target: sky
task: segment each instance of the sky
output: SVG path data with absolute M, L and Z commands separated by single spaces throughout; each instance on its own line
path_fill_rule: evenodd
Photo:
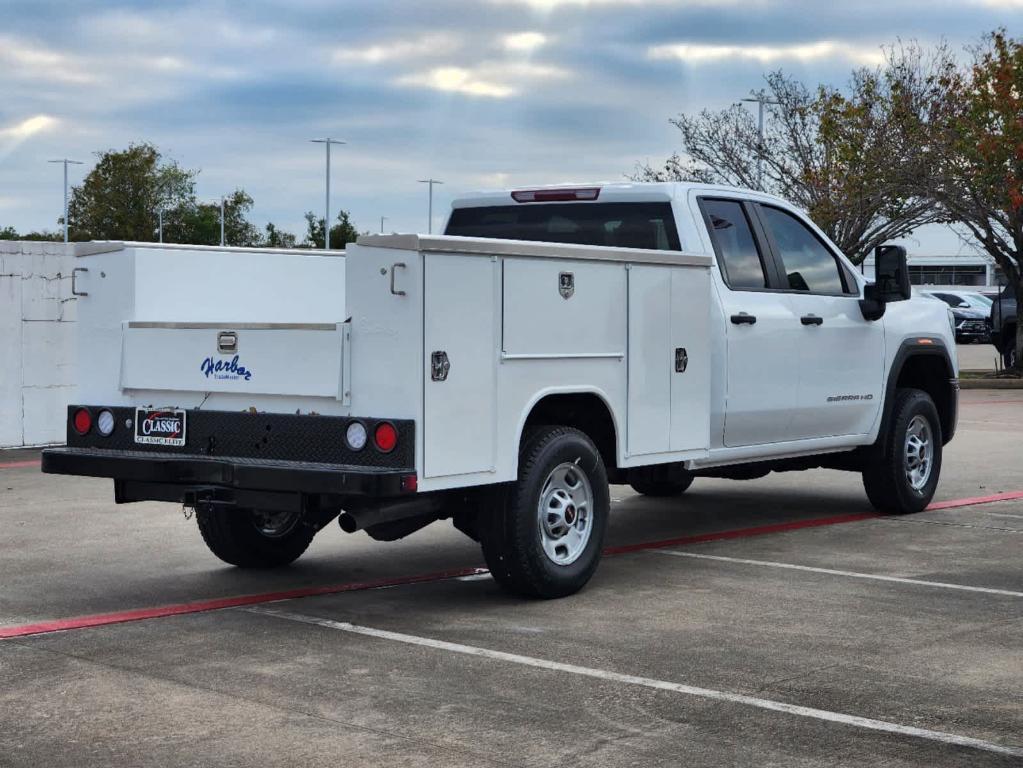
M 46 161 L 65 157 L 86 162 L 69 170 L 72 184 L 81 180 L 99 151 L 148 140 L 185 168 L 198 169 L 197 194 L 210 201 L 241 186 L 255 199 L 252 219 L 301 233 L 307 209 L 323 214 L 324 149 L 308 140 L 328 136 L 348 142 L 333 149 L 332 207 L 348 209 L 359 229 L 397 231 L 427 230 L 427 187 L 416 180 L 432 177 L 445 182 L 435 188 L 434 227 L 440 226 L 452 197 L 468 190 L 576 181 L 622 180 L 642 162 L 656 163 L 679 149 L 678 132 L 668 122 L 677 113 L 723 108 L 762 86 L 764 73 L 780 68 L 810 83 L 844 84 L 853 68 L 878 62 L 882 46 L 900 39 L 970 45 L 996 26 L 1023 32 L 1023 0 L 857 0 L 418 0 L 346 0 L 118 2 L 91 0 L 0 0 L 0 227 L 56 229 L 62 210 L 62 169 Z M 958 253 L 964 244 L 941 228 L 932 228 L 910 243 L 910 252 Z

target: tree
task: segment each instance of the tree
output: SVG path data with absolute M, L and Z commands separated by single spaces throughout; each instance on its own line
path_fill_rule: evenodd
M 332 226 L 330 232 L 330 239 L 331 247 L 340 249 L 350 242 L 355 242 L 360 234 L 351 221 L 349 212 L 341 209 L 337 218 L 338 223 Z M 308 212 L 304 215 L 307 222 L 307 230 L 306 237 L 303 243 L 303 247 L 323 249 L 325 244 L 324 229 L 324 218 L 319 218 L 312 212 Z
M 948 218 L 964 227 L 1004 272 L 1018 299 L 1015 344 L 1016 370 L 1023 372 L 1023 277 L 1023 41 L 1008 37 L 1003 29 L 990 34 L 974 52 L 972 64 L 964 72 L 950 65 L 943 74 L 940 85 L 947 95 L 933 110 L 941 115 L 933 141 L 926 148 L 930 172 L 919 179 L 919 187 L 947 212 Z
M 279 229 L 270 221 L 266 226 L 262 244 L 267 247 L 278 248 L 292 248 L 296 247 L 297 241 L 296 235 Z
M 757 124 L 749 110 L 739 103 L 719 112 L 705 110 L 695 115 L 683 114 L 670 122 L 680 130 L 685 157 L 675 154 L 659 168 L 640 166 L 637 178 L 644 180 L 688 180 L 762 189 L 785 198 L 805 211 L 854 263 L 859 263 L 879 245 L 941 218 L 932 201 L 915 193 L 909 181 L 919 175 L 920 152 L 905 152 L 904 142 L 913 138 L 892 129 L 896 110 L 908 101 L 896 102 L 883 69 L 855 71 L 847 93 L 822 85 L 813 90 L 779 71 L 766 76 L 767 87 L 754 95 L 767 100 L 765 138 L 761 144 Z M 758 158 L 763 168 L 762 182 L 758 185 Z
M 176 208 L 166 211 L 164 215 L 164 241 L 169 242 L 203 245 L 219 245 L 221 241 L 220 202 L 199 202 L 192 198 Z M 224 199 L 224 231 L 226 244 L 233 246 L 257 246 L 261 244 L 260 231 L 246 218 L 253 205 L 253 199 L 243 189 L 238 189 Z
M 82 184 L 73 187 L 69 204 L 69 227 L 71 240 L 106 239 L 148 241 L 155 240 L 158 226 L 158 211 L 172 209 L 187 205 L 193 199 L 196 172 L 182 169 L 173 161 L 165 161 L 157 148 L 150 143 L 130 144 L 127 150 L 99 152 L 97 164 L 86 176 Z
M 13 226 L 7 226 L 0 229 L 0 240 L 17 240 L 21 239 Z

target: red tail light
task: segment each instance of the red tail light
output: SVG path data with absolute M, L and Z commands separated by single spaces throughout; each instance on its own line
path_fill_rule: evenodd
M 528 190 L 518 190 L 511 193 L 512 198 L 518 203 L 539 202 L 570 201 L 593 201 L 599 197 L 600 187 L 592 188 L 554 189 Z
M 74 430 L 80 435 L 85 435 L 91 430 L 92 424 L 92 417 L 90 412 L 84 408 L 77 409 L 73 416 L 72 423 Z
M 374 434 L 374 440 L 377 448 L 382 452 L 387 453 L 391 451 L 395 448 L 398 437 L 396 429 L 390 422 L 382 422 L 376 428 Z

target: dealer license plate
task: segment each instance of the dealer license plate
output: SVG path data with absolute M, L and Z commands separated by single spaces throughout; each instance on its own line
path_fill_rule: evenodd
M 185 446 L 186 413 L 182 410 L 152 409 L 137 408 L 135 423 L 134 442 L 140 444 L 174 446 Z

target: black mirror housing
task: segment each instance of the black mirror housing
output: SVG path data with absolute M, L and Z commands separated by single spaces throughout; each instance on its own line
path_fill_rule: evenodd
M 885 302 L 907 300 L 911 298 L 912 290 L 908 271 L 906 250 L 902 246 L 892 245 L 882 245 L 875 248 L 875 285 L 877 292 L 876 299 Z
M 872 321 L 880 319 L 884 315 L 887 302 L 907 300 L 911 298 L 912 290 L 908 270 L 906 250 L 902 246 L 884 245 L 875 248 L 875 283 L 865 285 L 864 297 L 860 302 L 861 311 L 865 319 Z

